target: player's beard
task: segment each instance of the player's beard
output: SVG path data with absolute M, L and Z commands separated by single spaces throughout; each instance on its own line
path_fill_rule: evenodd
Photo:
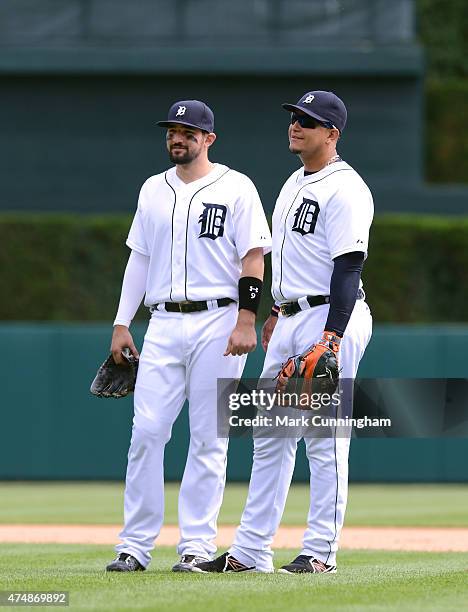
M 195 151 L 190 151 L 186 148 L 185 151 L 175 154 L 174 155 L 171 148 L 169 151 L 169 157 L 171 162 L 178 165 L 185 165 L 189 164 L 195 160 L 199 155 L 201 150 Z
M 292 154 L 299 155 L 302 153 L 303 149 L 300 143 L 303 142 L 299 140 L 298 142 L 294 143 L 290 141 L 289 142 L 289 150 Z

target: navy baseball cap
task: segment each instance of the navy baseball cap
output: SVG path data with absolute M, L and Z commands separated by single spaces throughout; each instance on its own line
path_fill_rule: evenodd
M 281 107 L 290 112 L 295 112 L 300 111 L 320 121 L 331 122 L 341 133 L 346 125 L 347 117 L 347 110 L 342 100 L 332 92 L 324 91 L 312 91 L 304 94 L 296 104 L 283 103 Z
M 203 102 L 196 100 L 186 100 L 176 102 L 170 107 L 167 120 L 157 122 L 157 125 L 166 128 L 175 123 L 202 130 L 210 133 L 214 131 L 214 115 L 211 109 Z

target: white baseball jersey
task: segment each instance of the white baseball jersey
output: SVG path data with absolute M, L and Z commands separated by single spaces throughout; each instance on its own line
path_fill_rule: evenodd
M 297 171 L 288 179 L 279 195 L 273 217 L 273 296 L 278 302 L 295 301 L 307 295 L 329 295 L 333 259 L 348 252 L 361 251 L 367 254 L 369 231 L 373 215 L 373 204 L 371 194 L 362 179 L 347 163 L 341 161 L 329 165 L 316 173 L 304 176 L 303 169 Z M 243 564 L 256 567 L 258 571 L 269 572 L 273 569 L 271 545 L 282 516 L 294 468 L 298 436 L 254 437 L 254 458 L 247 503 L 230 553 Z M 311 494 L 307 525 L 300 554 L 317 559 L 331 566 L 335 565 L 339 539 L 344 519 L 347 496 L 349 437 L 318 438 L 306 436 L 304 440 L 311 473 Z M 320 338 L 327 320 L 329 305 L 323 304 L 291 317 L 279 317 L 269 343 L 261 379 L 270 384 L 290 355 L 298 355 Z M 357 300 L 340 346 L 339 361 L 342 378 L 354 379 L 372 331 L 372 318 L 365 300 Z M 342 396 L 341 401 L 353 401 L 348 397 Z
M 215 164 L 214 169 L 207 175 L 198 180 L 186 184 L 178 178 L 175 167 L 163 173 L 150 177 L 144 184 L 140 192 L 137 210 L 126 243 L 132 249 L 150 258 L 146 289 L 145 305 L 149 306 L 155 303 L 207 300 L 228 297 L 238 301 L 238 281 L 241 269 L 241 260 L 251 248 L 263 247 L 265 254 L 271 250 L 271 235 L 257 190 L 248 177 L 221 164 Z
M 361 251 L 367 254 L 370 227 L 373 217 L 373 202 L 371 193 L 359 174 L 344 161 L 338 161 L 313 174 L 305 175 L 302 168 L 291 175 L 284 185 L 278 197 L 273 216 L 272 283 L 272 296 L 278 302 L 296 301 L 307 295 L 330 295 L 330 281 L 334 265 L 332 259 L 349 252 Z

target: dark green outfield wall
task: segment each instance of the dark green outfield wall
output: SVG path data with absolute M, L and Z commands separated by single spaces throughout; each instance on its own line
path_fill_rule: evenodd
M 451 0 L 452 10 L 446 10 L 440 0 L 418 3 L 419 31 L 417 35 L 413 0 L 342 0 L 333 3 L 326 0 L 242 0 L 224 3 L 214 0 L 142 0 L 133 4 L 123 0 L 69 0 L 42 2 L 31 12 L 31 0 L 3 0 L 0 6 L 0 95 L 3 107 L 0 116 L 0 173 L 2 185 L 0 210 L 54 210 L 106 212 L 132 211 L 141 182 L 167 166 L 162 132 L 153 126 L 174 100 L 195 97 L 205 100 L 215 109 L 219 139 L 213 150 L 213 158 L 248 173 L 258 186 L 266 208 L 270 210 L 284 178 L 297 166 L 286 147 L 287 115 L 279 106 L 312 89 L 332 89 L 344 98 L 349 110 L 349 122 L 339 148 L 345 158 L 362 174 L 372 188 L 379 211 L 466 213 L 468 188 L 461 186 L 431 188 L 423 182 L 425 165 L 427 178 L 443 183 L 467 181 L 464 160 L 466 150 L 464 100 L 467 94 L 463 81 L 447 82 L 446 77 L 463 76 L 462 0 Z M 445 78 L 424 89 L 425 59 L 420 43 L 421 35 L 428 48 L 430 75 Z
M 0 115 L 0 162 L 2 186 L 0 210 L 111 212 L 134 210 L 139 189 L 148 176 L 163 171 L 168 165 L 163 130 L 154 126 L 155 121 L 165 117 L 169 105 L 176 99 L 191 97 L 204 99 L 215 109 L 218 138 L 212 151 L 212 158 L 247 173 L 256 183 L 266 209 L 271 210 L 283 182 L 298 165 L 298 160 L 288 152 L 286 136 L 288 117 L 280 106 L 283 101 L 294 101 L 305 91 L 312 89 L 333 89 L 345 100 L 349 110 L 348 124 L 338 150 L 364 177 L 373 191 L 377 211 L 467 213 L 468 189 L 462 185 L 430 187 L 423 182 L 424 130 L 422 81 L 417 74 L 402 73 L 401 65 L 395 73 L 373 75 L 354 68 L 351 74 L 317 74 L 316 64 L 312 74 L 273 75 L 265 74 L 154 75 L 102 75 L 0 74 L 0 95 L 3 111 Z M 433 111 L 428 139 L 431 153 L 427 155 L 432 169 L 450 167 L 452 157 L 461 160 L 464 150 L 458 147 L 459 154 L 450 155 L 452 142 L 448 136 L 454 129 L 433 128 L 444 123 L 443 105 L 437 104 L 439 115 Z M 434 142 L 433 132 L 443 133 L 443 148 Z M 440 181 L 446 175 L 436 173 Z
M 377 78 L 350 76 L 331 77 L 295 75 L 289 76 L 247 75 L 169 76 L 156 74 L 151 76 L 100 75 L 74 76 L 18 76 L 0 75 L 0 96 L 4 110 L 0 118 L 0 166 L 2 170 L 2 191 L 0 210 L 63 210 L 105 212 L 132 211 L 135 207 L 139 189 L 148 176 L 161 172 L 169 166 L 165 145 L 165 132 L 153 124 L 166 117 L 168 108 L 175 100 L 191 97 L 204 100 L 215 110 L 218 139 L 212 150 L 213 159 L 248 174 L 257 185 L 266 209 L 271 210 L 282 184 L 289 174 L 298 167 L 298 160 L 287 151 L 288 114 L 280 108 L 283 101 L 296 101 L 304 91 L 312 89 L 332 89 L 345 99 L 349 110 L 349 123 L 339 149 L 343 156 L 362 173 L 374 188 L 386 195 L 379 204 L 379 210 L 406 210 L 407 206 L 397 206 L 398 197 L 387 193 L 388 187 L 394 189 L 394 176 L 400 181 L 399 193 L 415 187 L 421 178 L 422 166 L 421 139 L 420 80 L 402 75 Z M 405 155 L 400 155 L 403 134 Z
M 91 396 L 88 389 L 98 363 L 104 359 L 109 342 L 110 327 L 99 324 L 17 324 L 0 324 L 0 344 L 4 351 L 2 370 L 0 470 L 0 479 L 120 479 L 124 478 L 132 415 L 132 400 L 100 400 Z M 466 361 L 452 359 L 456 347 L 456 355 L 466 355 L 468 351 L 468 328 L 464 326 L 419 327 L 403 326 L 378 326 L 360 368 L 360 377 L 466 377 Z M 353 441 L 350 462 L 351 479 L 355 481 L 468 481 L 468 439 L 358 439 Z M 187 417 L 185 411 L 173 429 L 173 437 L 166 450 L 166 475 L 169 480 L 181 479 L 188 441 Z M 233 480 L 248 480 L 250 471 L 252 451 L 250 440 L 236 439 L 231 441 L 227 476 Z M 303 448 L 298 454 L 295 476 L 298 480 L 308 480 L 308 469 Z M 249 359 L 245 376 L 258 375 L 263 357 L 258 349 Z M 135 336 L 140 342 L 144 329 L 141 325 L 136 328 Z M 416 347 L 419 357 L 415 360 L 412 349 Z

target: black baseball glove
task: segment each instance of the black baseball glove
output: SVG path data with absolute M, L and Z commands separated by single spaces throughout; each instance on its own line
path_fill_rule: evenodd
M 138 360 L 131 354 L 130 349 L 127 348 L 121 351 L 126 363 L 118 366 L 114 361 L 112 353 L 99 368 L 90 388 L 90 392 L 97 397 L 112 398 L 120 398 L 126 396 L 134 390 L 138 367 Z

